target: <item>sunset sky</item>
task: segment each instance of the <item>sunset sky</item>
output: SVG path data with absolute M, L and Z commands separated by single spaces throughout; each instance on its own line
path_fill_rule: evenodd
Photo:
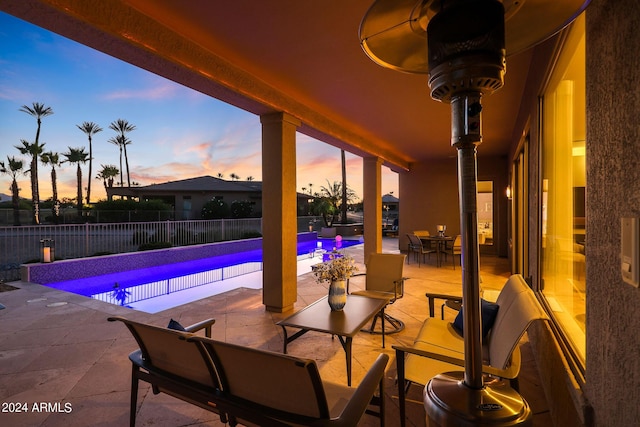
M 119 165 L 119 148 L 107 141 L 117 134 L 108 127 L 110 123 L 122 117 L 137 128 L 127 135 L 133 143 L 127 147 L 132 182 L 144 185 L 220 173 L 228 180 L 233 172 L 243 180 L 249 176 L 261 181 L 261 128 L 259 117 L 111 57 L 6 14 L 0 12 L 0 160 L 7 162 L 7 155 L 23 159 L 25 170 L 29 168 L 29 158 L 21 155 L 15 147 L 22 139 L 33 143 L 37 126 L 35 118 L 19 110 L 21 106 L 40 102 L 53 109 L 55 114 L 42 118 L 40 141 L 46 143 L 44 151 L 67 152 L 69 147 L 89 147 L 86 135 L 75 126 L 86 122 L 95 122 L 104 130 L 93 137 L 93 160 L 92 202 L 106 197 L 102 181 L 94 178 L 101 165 Z M 340 179 L 340 150 L 298 133 L 297 142 L 297 189 L 308 188 L 311 183 L 314 190 Z M 76 166 L 65 164 L 58 171 L 59 197 L 74 198 L 76 193 Z M 362 159 L 347 152 L 348 184 L 362 198 Z M 40 200 L 51 198 L 50 168 L 40 164 L 39 169 Z M 397 196 L 398 179 L 396 174 L 383 167 L 382 194 L 392 192 Z M 18 178 L 21 197 L 30 198 L 31 193 L 28 174 Z M 10 195 L 10 175 L 0 175 L 0 193 Z M 87 164 L 82 167 L 85 188 L 88 170 Z

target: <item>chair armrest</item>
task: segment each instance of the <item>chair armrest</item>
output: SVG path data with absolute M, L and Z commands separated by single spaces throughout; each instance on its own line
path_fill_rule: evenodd
M 383 383 L 385 370 L 389 359 L 389 355 L 381 353 L 377 358 L 360 383 L 346 405 L 341 415 L 338 423 L 332 425 L 348 427 L 356 426 L 369 405 L 377 389 L 379 389 L 380 395 L 380 399 L 384 399 L 384 392 Z
M 405 353 L 415 354 L 416 355 L 429 358 L 454 365 L 464 367 L 466 362 L 464 360 L 424 350 L 418 349 L 411 347 L 399 346 L 393 345 L 392 348 L 396 349 L 396 354 L 398 359 L 403 358 Z
M 410 278 L 407 277 L 403 277 L 399 280 L 394 282 L 394 302 L 398 297 L 398 295 L 404 295 L 404 282 Z
M 465 368 L 465 360 L 440 354 L 424 350 L 403 346 L 396 346 L 392 346 L 396 351 L 396 360 L 404 360 L 405 353 L 408 353 L 436 360 Z M 513 352 L 510 365 L 505 369 L 500 369 L 486 364 L 482 364 L 482 372 L 486 374 L 494 375 L 502 378 L 513 379 L 517 377 L 519 373 L 521 355 L 518 347 L 516 347 Z M 402 377 L 404 380 L 404 372 L 402 372 Z M 404 368 L 404 364 L 402 364 L 402 368 Z
M 211 326 L 215 323 L 215 319 L 211 318 L 204 320 L 192 325 L 185 327 L 185 330 L 190 333 L 192 333 L 200 330 L 205 329 L 205 336 L 209 338 L 211 338 Z
M 429 316 L 434 318 L 434 313 L 435 309 L 434 307 L 435 299 L 453 300 L 455 301 L 462 302 L 462 296 L 456 295 L 447 294 L 433 293 L 427 293 L 424 295 L 428 298 L 429 308 Z
M 347 294 L 350 294 L 349 287 L 350 283 L 350 279 L 354 277 L 365 276 L 366 276 L 366 273 L 364 272 L 360 273 L 356 273 L 351 275 L 346 281 L 346 290 Z

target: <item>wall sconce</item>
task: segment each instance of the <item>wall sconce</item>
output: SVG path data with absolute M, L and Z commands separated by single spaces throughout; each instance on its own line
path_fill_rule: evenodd
M 512 187 L 508 186 L 506 188 L 506 196 L 508 200 L 512 200 L 512 197 L 511 188 Z
M 41 263 L 49 263 L 55 261 L 55 241 L 52 239 L 44 239 L 40 241 L 40 259 Z

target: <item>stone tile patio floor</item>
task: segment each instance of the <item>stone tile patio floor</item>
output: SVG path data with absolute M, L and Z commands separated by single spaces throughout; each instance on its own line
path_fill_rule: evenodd
M 213 331 L 213 338 L 258 348 L 282 352 L 283 334 L 276 322 L 291 313 L 280 314 L 265 311 L 260 290 L 242 288 L 154 314 L 139 312 L 26 282 L 11 282 L 18 289 L 0 293 L 0 303 L 6 307 L 0 313 L 0 426 L 127 426 L 129 414 L 130 364 L 127 356 L 137 345 L 123 324 L 106 322 L 108 316 L 118 315 L 163 326 L 173 317 L 185 326 L 210 317 L 217 319 Z M 461 268 L 453 269 L 451 262 L 437 269 L 433 259 L 419 267 L 413 259 L 405 268 L 406 283 L 405 296 L 387 309 L 388 313 L 403 320 L 407 326 L 401 333 L 386 336 L 386 348 L 382 349 L 380 336 L 362 332 L 353 339 L 353 386 L 357 385 L 379 352 L 389 353 L 391 360 L 387 369 L 385 393 L 388 426 L 399 426 L 397 390 L 395 382 L 395 354 L 391 346 L 396 343 L 410 344 L 429 311 L 424 292 L 460 292 Z M 165 395 L 154 395 L 148 386 L 140 385 L 137 426 L 223 426 L 216 415 Z M 339 341 L 321 333 L 309 333 L 289 345 L 289 354 L 316 359 L 323 379 L 346 384 L 345 357 Z M 533 408 L 535 426 L 552 425 L 534 359 L 525 336 L 523 347 L 523 367 L 520 377 L 520 392 Z M 507 259 L 483 256 L 480 261 L 484 289 L 499 289 L 509 275 Z M 327 294 L 327 285 L 316 283 L 313 275 L 308 273 L 298 277 L 298 299 L 295 306 L 297 310 Z M 409 391 L 407 406 L 407 426 L 425 426 L 422 402 L 422 387 L 412 386 Z M 397 252 L 397 239 L 384 239 L 383 252 Z M 354 256 L 364 270 L 361 245 L 345 250 Z M 359 426 L 378 426 L 377 419 L 364 415 Z M 364 286 L 364 280 L 354 279 L 351 285 L 355 288 Z M 445 314 L 452 320 L 456 313 L 449 311 Z

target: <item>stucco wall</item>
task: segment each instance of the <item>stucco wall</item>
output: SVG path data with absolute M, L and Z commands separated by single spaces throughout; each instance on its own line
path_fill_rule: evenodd
M 587 255 L 586 259 L 587 297 L 587 342 L 586 395 L 594 410 L 595 426 L 637 426 L 640 419 L 640 310 L 640 289 L 631 286 L 622 281 L 620 270 L 620 217 L 640 216 L 640 126 L 637 121 L 640 108 L 640 58 L 636 49 L 640 42 L 640 3 L 635 0 L 593 0 L 587 10 L 587 75 L 587 137 L 586 148 L 587 170 Z
M 429 160 L 413 164 L 410 171 L 399 174 L 400 199 L 399 214 L 399 249 L 406 250 L 408 242 L 406 234 L 418 230 L 429 230 L 432 234 L 436 234 L 436 225 L 441 224 L 447 225 L 447 234 L 453 236 L 460 234 L 460 216 L 458 194 L 458 186 L 456 149 L 452 148 L 452 158 L 447 159 Z M 478 180 L 490 180 L 494 182 L 494 247 L 492 252 L 500 256 L 507 256 L 507 216 L 506 193 L 508 164 L 505 157 L 487 157 L 477 156 Z M 477 149 L 480 155 L 482 148 L 481 144 Z
M 399 246 L 401 250 L 406 250 L 408 242 L 406 234 L 418 230 L 429 230 L 431 234 L 436 234 L 436 225 L 441 224 L 447 225 L 447 234 L 454 236 L 460 233 L 460 217 L 458 199 L 457 170 L 456 151 L 452 147 L 452 154 L 455 158 L 433 161 L 426 161 L 413 164 L 410 171 L 399 174 L 400 205 L 399 210 Z

